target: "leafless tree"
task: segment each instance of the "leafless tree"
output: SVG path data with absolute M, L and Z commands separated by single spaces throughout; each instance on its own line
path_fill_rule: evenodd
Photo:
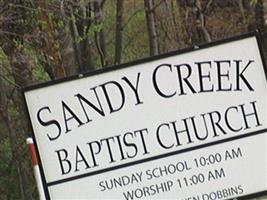
M 144 4 L 146 16 L 146 20 L 148 33 L 149 43 L 150 55 L 155 55 L 159 54 L 159 49 L 158 38 L 157 34 L 156 25 L 154 9 L 153 0 L 144 0 Z
M 116 7 L 116 25 L 115 42 L 115 51 L 114 64 L 120 64 L 121 62 L 122 54 L 123 36 L 123 22 L 124 4 L 124 0 L 117 0 Z
M 50 74 L 54 80 L 56 78 L 61 78 L 66 76 L 64 67 L 63 66 L 62 60 L 59 48 L 59 43 L 55 35 L 55 30 L 54 25 L 47 11 L 48 9 L 47 1 L 45 0 L 39 0 L 35 2 L 37 2 L 39 14 L 39 18 L 42 26 L 41 27 L 43 33 L 45 37 L 45 52 L 49 61 L 49 65 L 46 65 L 50 67 L 51 68 L 47 70 L 50 72 L 52 71 L 52 74 Z
M 96 0 L 93 2 L 94 14 L 94 21 L 95 25 L 101 27 L 94 32 L 96 46 L 98 53 L 99 54 L 102 67 L 106 66 L 108 64 L 107 61 L 106 44 L 104 31 L 103 24 L 103 17 L 104 19 L 103 12 L 103 7 L 105 3 L 105 0 Z

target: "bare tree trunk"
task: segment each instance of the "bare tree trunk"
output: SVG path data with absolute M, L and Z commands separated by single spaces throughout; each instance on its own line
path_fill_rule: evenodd
M 103 55 L 102 58 L 103 56 L 102 61 L 103 59 L 102 64 L 103 62 L 102 66 L 104 66 L 108 65 L 107 57 L 106 46 L 106 42 L 105 37 L 104 30 L 101 30 L 99 33 L 99 43 L 101 51 L 102 52 L 101 55 Z
M 3 80 L 1 76 L 0 78 L 0 92 L 1 90 L 0 95 L 0 120 L 1 118 L 5 119 L 7 117 L 5 117 L 7 113 L 7 89 L 3 82 Z M 0 68 L 0 74 L 3 74 L 1 67 Z
M 267 5 L 266 1 L 258 0 L 257 0 L 257 4 L 256 2 L 254 13 L 255 13 L 255 21 L 256 29 L 257 29 L 262 32 L 262 36 L 264 39 L 262 41 L 263 49 L 264 47 L 265 62 L 267 62 L 267 40 L 266 25 L 266 21 L 267 21 L 264 15 L 265 15 L 266 11 Z
M 79 72 L 82 73 L 89 71 L 91 71 L 95 69 L 93 62 L 91 44 L 92 46 L 92 40 L 90 39 L 88 34 L 91 26 L 92 21 L 91 10 L 92 10 L 91 5 L 91 1 L 87 2 L 86 0 L 86 2 L 82 0 L 79 4 L 78 13 L 78 15 L 75 15 L 76 19 L 75 23 L 72 24 L 72 34 L 75 39 L 77 42 L 75 43 L 76 45 L 75 49 L 77 50 L 77 58 L 78 56 L 80 66 L 79 67 Z
M 0 136 L 0 143 L 3 139 L 8 138 L 11 148 L 11 150 L 13 150 L 12 145 L 10 141 L 10 133 L 8 124 L 7 120 L 8 110 L 8 106 L 7 89 L 6 85 L 4 85 L 3 76 L 2 74 L 4 74 L 2 68 L 2 66 L 0 66 L 0 110 L 0 123 L 1 127 Z M 10 199 L 9 194 L 6 193 L 4 188 L 1 188 L 0 191 L 0 199 Z M 0 172 L 2 172 L 0 175 L 3 180 L 4 178 L 5 180 L 6 176 L 10 176 L 5 170 L 1 169 Z M 8 160 L 3 159 L 1 155 L 0 154 L 1 160 L 1 162 L 6 163 L 10 162 L 10 165 L 14 164 Z M 23 199 L 24 197 L 23 190 L 20 190 L 20 192 Z M 7 151 L 8 151 L 8 149 L 4 149 Z M 19 178 L 19 182 L 21 182 L 20 180 Z
M 39 10 L 39 16 L 40 20 L 42 23 L 42 27 L 44 34 L 45 32 L 46 40 L 46 47 L 45 52 L 48 56 L 49 61 L 52 68 L 53 75 L 54 77 L 52 78 L 58 78 L 65 77 L 65 72 L 64 68 L 62 64 L 62 60 L 61 55 L 59 49 L 59 44 L 55 36 L 55 30 L 53 24 L 49 15 L 47 12 L 48 8 L 46 0 L 38 0 L 37 2 Z
M 69 22 L 70 32 L 73 42 L 74 54 L 76 62 L 78 66 L 77 67 L 77 71 L 80 72 L 81 66 L 80 54 L 79 47 L 77 40 L 77 39 L 79 36 L 79 35 L 76 24 L 74 20 L 70 20 Z M 70 16 L 70 17 L 74 19 L 75 18 L 73 14 L 73 10 Z
M 257 2 L 255 8 L 255 12 L 256 28 L 259 29 L 260 31 L 264 31 L 264 12 L 263 1 L 261 0 L 257 0 Z
M 144 0 L 145 11 L 146 15 L 146 19 L 148 34 L 149 42 L 150 52 L 150 56 L 159 54 L 159 49 L 158 38 L 156 28 L 155 17 L 153 5 L 153 0 Z
M 122 51 L 123 33 L 123 16 L 124 8 L 123 3 L 124 5 L 124 0 L 117 0 L 116 9 L 116 25 L 115 42 L 115 53 L 114 64 L 119 64 L 121 63 Z
M 85 72 L 94 70 L 93 62 L 92 60 L 92 56 L 91 43 L 92 43 L 89 38 L 85 38 L 80 44 L 79 46 L 80 56 L 81 65 L 80 72 L 83 73 Z
M 92 58 L 91 42 L 89 42 L 89 40 L 88 36 L 85 36 L 83 30 L 84 32 L 84 25 L 78 20 L 76 23 L 72 21 L 70 23 L 70 28 L 72 37 L 75 42 L 74 43 L 74 50 L 75 56 L 78 66 L 78 72 L 81 73 L 94 70 L 94 68 Z M 77 38 L 82 38 L 81 41 L 76 41 L 79 39 Z M 80 31 L 77 30 L 81 29 L 80 30 Z
M 197 28 L 196 26 L 199 35 L 200 41 L 200 42 L 204 41 L 205 42 L 211 42 L 211 37 L 208 31 L 205 26 L 205 16 L 203 12 L 200 0 L 196 0 L 194 5 L 194 9 L 196 18 Z
M 79 66 L 76 59 L 77 58 L 75 55 L 74 42 L 75 42 L 70 29 L 71 29 L 71 25 L 68 21 L 68 17 L 65 12 L 64 7 L 64 1 L 60 1 L 60 10 L 61 20 L 63 20 L 65 25 L 64 27 L 58 30 L 59 34 L 58 35 L 60 47 L 60 51 L 62 58 L 62 64 L 65 70 L 67 76 L 73 75 L 78 73 L 79 69 Z
M 181 24 L 180 26 L 181 21 L 180 10 L 180 4 L 178 0 L 176 3 L 176 7 L 177 7 L 175 10 L 175 4 L 174 6 L 175 2 L 173 0 L 171 3 L 171 18 L 173 23 L 175 34 L 174 32 L 175 36 L 175 40 L 179 47 L 180 39 L 180 37 L 179 32 L 181 28 Z M 177 18 L 179 19 L 176 19 Z
M 191 23 L 192 25 L 192 19 L 191 21 L 189 15 L 191 8 L 188 7 L 186 1 L 183 1 L 177 0 L 177 5 L 179 5 L 178 7 L 180 15 L 181 25 L 183 27 L 185 34 L 184 38 L 183 40 L 185 45 L 192 45 L 193 43 L 193 31 L 194 33 Z
M 105 36 L 104 31 L 102 26 L 101 29 L 99 31 L 95 31 L 95 41 L 98 53 L 99 53 L 100 58 L 102 67 L 103 67 L 107 65 L 107 61 L 106 59 L 107 57 L 105 40 Z M 95 23 L 97 25 L 101 25 L 103 22 L 103 14 L 102 12 L 105 1 L 106 0 L 101 0 L 103 1 L 94 1 L 94 5 Z
M 238 3 L 242 18 L 243 25 L 244 24 L 246 23 L 246 18 L 243 4 L 243 0 L 239 0 Z

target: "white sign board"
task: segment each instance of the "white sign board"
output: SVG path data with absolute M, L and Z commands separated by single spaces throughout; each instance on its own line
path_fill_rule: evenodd
M 199 200 L 229 199 L 239 197 L 251 197 L 267 193 L 267 87 L 265 71 L 255 35 L 251 34 L 210 44 L 196 49 L 189 49 L 131 63 L 80 76 L 26 88 L 24 94 L 42 166 L 43 180 L 47 198 L 56 199 L 166 199 Z

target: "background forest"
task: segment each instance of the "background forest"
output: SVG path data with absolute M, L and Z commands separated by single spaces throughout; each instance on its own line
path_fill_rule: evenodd
M 102 68 L 191 46 L 245 33 L 257 29 L 265 33 L 266 26 L 267 0 L 0 0 L 0 199 L 14 199 L 27 200 L 38 199 L 31 165 L 25 140 L 27 136 L 31 134 L 22 99 L 21 89 L 28 85 L 55 79 Z

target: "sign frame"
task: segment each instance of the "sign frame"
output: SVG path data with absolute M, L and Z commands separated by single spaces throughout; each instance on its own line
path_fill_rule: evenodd
M 263 54 L 263 49 L 261 44 L 263 41 L 262 34 L 258 31 L 247 33 L 241 35 L 215 41 L 209 43 L 201 44 L 200 45 L 178 50 L 150 57 L 148 57 L 126 63 L 115 65 L 97 70 L 67 77 L 54 80 L 34 85 L 32 85 L 22 88 L 23 99 L 27 114 L 28 118 L 30 122 L 30 126 L 32 134 L 29 136 L 33 138 L 36 148 L 37 154 L 39 159 L 40 167 L 39 167 L 46 199 L 49 200 L 51 199 L 48 189 L 49 185 L 46 180 L 44 172 L 42 165 L 42 161 L 37 144 L 35 135 L 33 131 L 33 126 L 30 117 L 29 111 L 27 106 L 26 101 L 25 93 L 32 90 L 54 85 L 60 83 L 76 80 L 82 78 L 98 75 L 108 72 L 126 68 L 133 67 L 138 64 L 143 64 L 149 62 L 176 55 L 179 55 L 196 51 L 203 49 L 209 48 L 218 45 L 228 43 L 244 39 L 255 36 L 256 38 L 265 74 L 265 78 L 267 81 L 267 69 Z M 261 192 L 247 195 L 237 198 L 240 199 L 249 199 L 262 196 L 267 194 L 267 190 Z M 199 149 L 200 147 L 191 148 L 191 150 Z M 204 147 L 210 145 L 198 145 Z M 222 143 L 221 141 L 217 141 L 217 143 Z M 132 166 L 130 164 L 126 166 Z M 164 154 L 162 157 L 166 155 Z M 64 182 L 64 180 L 61 181 Z M 258 134 L 260 133 L 255 133 Z

